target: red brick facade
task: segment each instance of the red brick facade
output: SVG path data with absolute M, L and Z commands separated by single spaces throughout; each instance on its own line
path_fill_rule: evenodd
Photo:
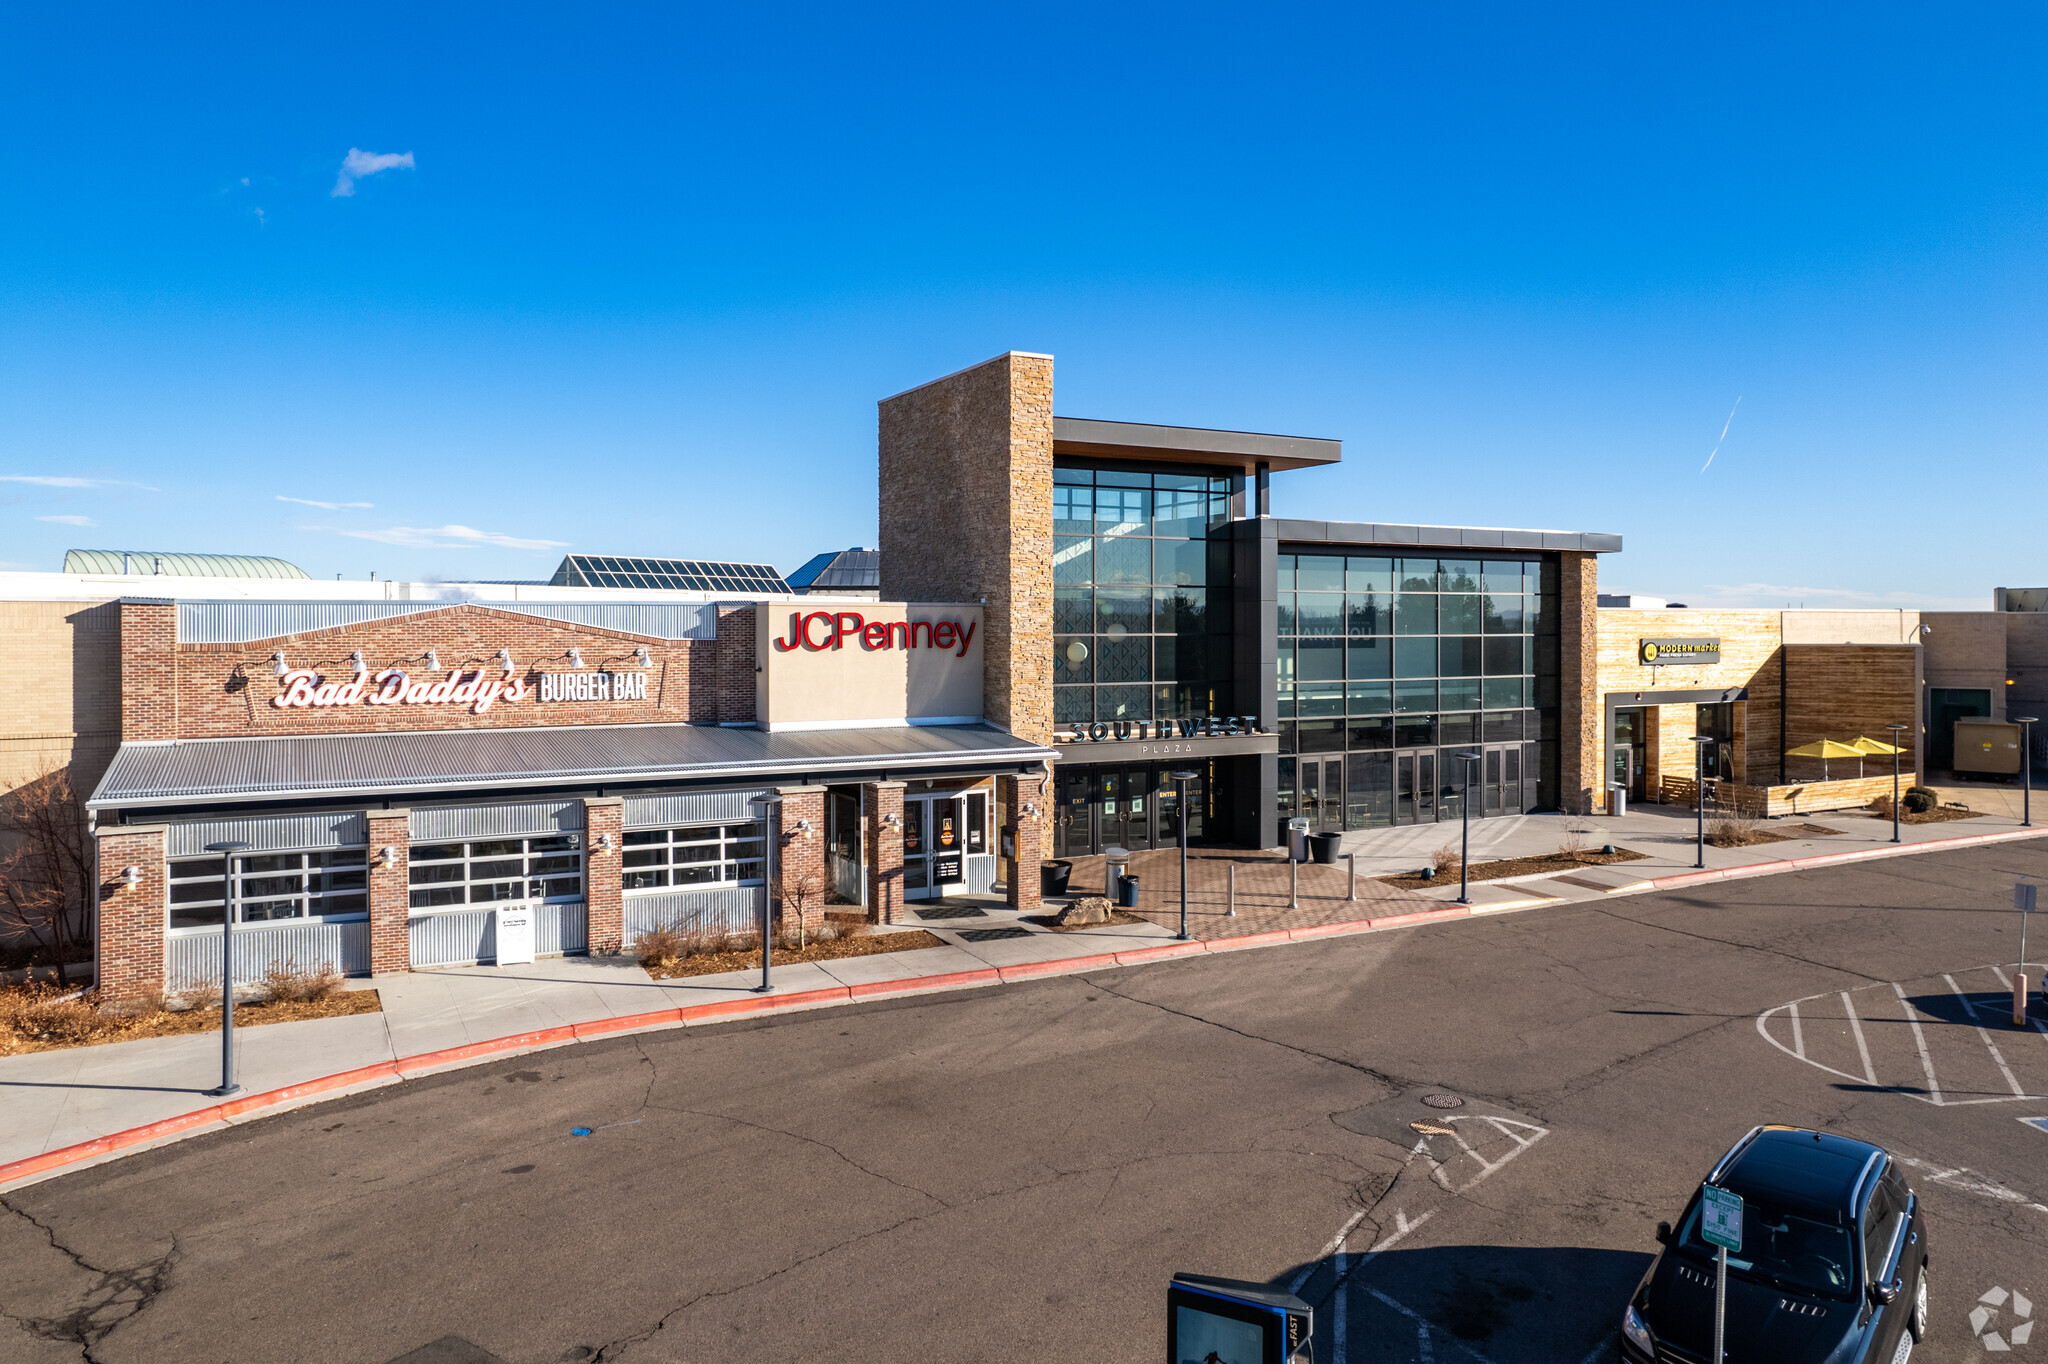
M 408 858 L 410 815 L 406 810 L 368 812 L 369 886 L 371 965 L 372 974 L 387 974 L 410 969 Z M 384 848 L 391 848 L 392 855 L 388 863 L 380 859 Z
M 624 801 L 618 797 L 586 798 L 585 875 L 588 944 L 590 953 L 608 955 L 620 952 L 623 941 L 622 847 L 623 843 Z M 603 845 L 608 837 L 610 848 Z
M 166 976 L 167 871 L 165 826 L 125 826 L 101 831 L 98 837 L 99 906 L 96 957 L 97 982 L 103 1001 L 117 1005 L 131 1003 L 162 987 Z M 140 883 L 129 886 L 122 873 L 129 865 L 141 869 Z
M 1039 779 L 1004 776 L 996 778 L 996 798 L 999 827 L 998 853 L 1009 843 L 1014 849 L 1014 856 L 1003 858 L 998 866 L 1006 886 L 1006 900 L 1011 907 L 1035 910 L 1042 904 L 1039 871 L 1041 865 L 1046 804 Z
M 827 888 L 830 883 L 826 864 L 825 811 L 826 787 L 811 786 L 780 788 L 781 800 L 774 807 L 771 834 L 775 839 L 776 863 L 770 888 L 773 910 L 783 930 L 794 930 L 800 901 L 806 931 L 823 924 Z M 797 828 L 802 821 L 809 821 L 808 831 Z
M 123 602 L 120 606 L 120 633 L 121 739 L 125 742 L 181 738 L 178 726 L 177 683 L 176 607 L 168 602 Z
M 867 817 L 863 858 L 866 864 L 867 892 L 867 917 L 870 922 L 892 925 L 904 918 L 903 881 L 903 820 L 905 783 L 885 782 L 866 785 L 863 804 Z

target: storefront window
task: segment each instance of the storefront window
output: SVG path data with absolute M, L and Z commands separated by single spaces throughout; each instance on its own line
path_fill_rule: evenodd
M 727 883 L 754 884 L 765 880 L 765 840 L 760 822 L 742 824 L 695 826 L 667 829 L 627 831 L 622 861 L 623 888 L 629 892 Z
M 336 920 L 359 919 L 367 916 L 367 848 L 309 852 L 247 854 L 236 859 L 236 923 L 315 918 Z M 220 856 L 172 860 L 169 875 L 169 928 L 197 928 L 221 925 L 225 893 Z
M 450 909 L 465 905 L 541 899 L 568 900 L 583 897 L 581 840 L 575 834 L 413 846 L 408 854 L 411 909 Z

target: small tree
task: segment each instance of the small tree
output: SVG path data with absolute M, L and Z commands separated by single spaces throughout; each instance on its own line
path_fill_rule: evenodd
M 808 906 L 818 900 L 822 893 L 822 883 L 816 872 L 808 871 L 786 882 L 784 890 L 784 911 L 793 911 L 796 917 L 797 933 L 797 947 L 800 952 L 807 944 L 807 926 L 805 920 L 805 912 Z
M 53 962 L 59 983 L 70 986 L 67 966 L 89 942 L 93 895 L 91 847 L 84 812 L 67 769 L 61 767 L 46 772 L 0 796 L 0 900 L 0 937 L 26 940 L 34 955 Z

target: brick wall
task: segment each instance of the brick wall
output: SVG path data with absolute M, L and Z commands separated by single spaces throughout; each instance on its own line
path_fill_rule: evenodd
M 1039 779 L 1003 776 L 996 779 L 999 828 L 998 852 L 1002 846 L 1002 834 L 1010 835 L 1014 840 L 1015 857 L 1002 861 L 1001 871 L 1006 884 L 1006 900 L 1011 907 L 1035 910 L 1043 903 L 1040 893 L 1040 866 L 1043 856 L 1044 820 L 1048 808 L 1039 790 Z M 1022 807 L 1028 803 L 1038 807 L 1035 813 L 1024 813 Z
M 1051 572 L 1052 364 L 1051 357 L 1013 352 L 891 398 L 879 404 L 878 486 L 883 599 L 917 602 L 984 602 L 984 715 L 990 722 L 1038 743 L 1050 743 L 1052 731 Z
M 444 610 L 248 643 L 168 645 L 175 608 L 124 606 L 124 732 L 129 739 L 638 723 L 712 723 L 752 720 L 752 607 L 722 613 L 717 640 L 670 641 L 545 620 L 462 603 Z M 351 651 L 361 650 L 372 678 L 386 667 L 403 667 L 416 680 L 445 677 L 455 669 L 499 677 L 498 650 L 507 649 L 530 694 L 520 701 L 498 700 L 480 715 L 461 703 L 280 708 L 270 703 L 281 692 L 272 654 L 283 652 L 287 668 L 312 670 L 337 683 L 352 679 Z M 586 671 L 641 672 L 634 653 L 643 646 L 650 652 L 646 699 L 598 701 L 540 701 L 539 672 L 576 672 L 567 655 L 580 649 Z M 437 650 L 440 673 L 427 671 L 427 650 Z
M 408 918 L 409 914 L 409 811 L 402 810 L 368 812 L 369 880 L 369 901 L 372 974 L 387 974 L 410 970 Z M 392 848 L 392 860 L 386 865 L 377 860 L 381 848 Z
M 905 910 L 903 895 L 903 819 L 905 783 L 899 782 L 868 783 L 864 792 L 864 807 L 868 814 L 864 855 L 867 879 L 867 916 L 870 922 L 888 924 L 903 921 Z
M 616 797 L 586 799 L 585 872 L 589 951 L 594 955 L 617 954 L 623 943 L 622 857 L 623 842 L 623 799 Z M 601 839 L 609 834 L 613 847 L 608 853 L 600 848 Z
M 772 831 L 777 849 L 775 873 L 770 889 L 774 911 L 780 918 L 780 930 L 794 930 L 800 901 L 807 931 L 823 924 L 827 888 L 831 885 L 826 867 L 825 816 L 824 806 L 826 787 L 781 787 Z M 811 826 L 808 833 L 797 832 L 798 822 L 808 820 Z
M 167 867 L 165 826 L 125 826 L 101 831 L 98 837 L 99 908 L 96 959 L 97 982 L 102 1001 L 119 1006 L 132 1003 L 163 986 L 166 970 Z M 141 868 L 141 881 L 129 887 L 121 874 L 130 865 Z

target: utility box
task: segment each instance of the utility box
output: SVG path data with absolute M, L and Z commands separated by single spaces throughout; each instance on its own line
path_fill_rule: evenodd
M 2015 723 L 1999 722 L 1984 718 L 1961 718 L 1954 723 L 1954 771 L 1959 775 L 2014 776 L 2021 771 L 2022 745 L 2022 727 Z

